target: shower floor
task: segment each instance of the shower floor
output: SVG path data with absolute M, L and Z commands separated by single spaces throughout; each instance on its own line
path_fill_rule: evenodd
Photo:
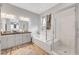
M 70 48 L 63 44 L 56 44 L 58 45 L 54 45 L 54 50 L 57 54 L 64 55 L 74 55 L 75 53 L 74 52 L 75 50 Z

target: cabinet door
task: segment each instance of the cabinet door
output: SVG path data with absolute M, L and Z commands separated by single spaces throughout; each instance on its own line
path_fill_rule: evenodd
M 16 39 L 15 37 L 16 45 L 18 45 L 22 44 L 22 34 L 16 34 Z
M 20 37 L 17 33 L 15 38 L 16 46 L 19 45 L 19 37 Z
M 23 34 L 22 37 L 22 43 L 26 43 L 26 41 L 27 39 L 25 34 Z
M 27 35 L 26 33 L 26 38 L 27 38 L 26 42 L 30 42 L 31 40 L 31 34 L 29 32 Z
M 21 45 L 22 43 L 22 34 L 18 34 L 17 37 L 18 35 L 18 42 L 19 40 L 18 44 Z
M 7 40 L 8 48 L 15 46 L 15 40 L 13 39 L 15 39 L 14 35 L 7 35 Z
M 23 34 L 23 43 L 26 43 L 31 41 L 31 38 L 29 34 Z
M 1 36 L 1 49 L 6 49 L 7 47 L 7 37 L 5 36 Z

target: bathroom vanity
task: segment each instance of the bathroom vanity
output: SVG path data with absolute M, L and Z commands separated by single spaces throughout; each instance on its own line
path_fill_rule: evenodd
M 6 32 L 8 33 L 3 33 L 0 35 L 1 41 L 1 49 L 5 49 L 13 47 L 19 45 L 26 43 L 31 42 L 31 32 L 18 32 L 14 33 Z
M 1 49 L 6 49 L 20 45 L 26 43 L 31 42 L 31 32 L 28 31 L 28 22 L 27 21 L 19 20 L 19 17 L 15 17 L 13 18 L 9 17 L 8 19 L 8 17 L 2 18 L 1 16 L 1 31 L 0 35 L 1 43 Z M 12 16 L 10 15 L 14 16 L 16 16 L 11 14 L 6 13 L 6 15 Z

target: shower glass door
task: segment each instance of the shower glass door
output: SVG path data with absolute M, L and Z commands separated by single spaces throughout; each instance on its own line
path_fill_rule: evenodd
M 71 8 L 64 9 L 55 13 L 54 15 L 55 17 L 55 21 L 56 25 L 55 23 L 55 28 L 56 32 L 55 30 L 56 37 L 54 39 L 54 45 L 53 43 L 54 47 L 54 51 L 58 54 L 65 55 L 63 54 L 67 55 L 71 54 L 75 54 L 75 7 L 71 7 Z

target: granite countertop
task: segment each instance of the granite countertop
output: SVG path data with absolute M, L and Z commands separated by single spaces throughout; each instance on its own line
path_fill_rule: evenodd
M 1 32 L 1 35 L 9 35 L 20 34 L 30 33 L 32 33 L 27 31 L 21 32 L 12 32 L 9 31 L 5 32 Z

